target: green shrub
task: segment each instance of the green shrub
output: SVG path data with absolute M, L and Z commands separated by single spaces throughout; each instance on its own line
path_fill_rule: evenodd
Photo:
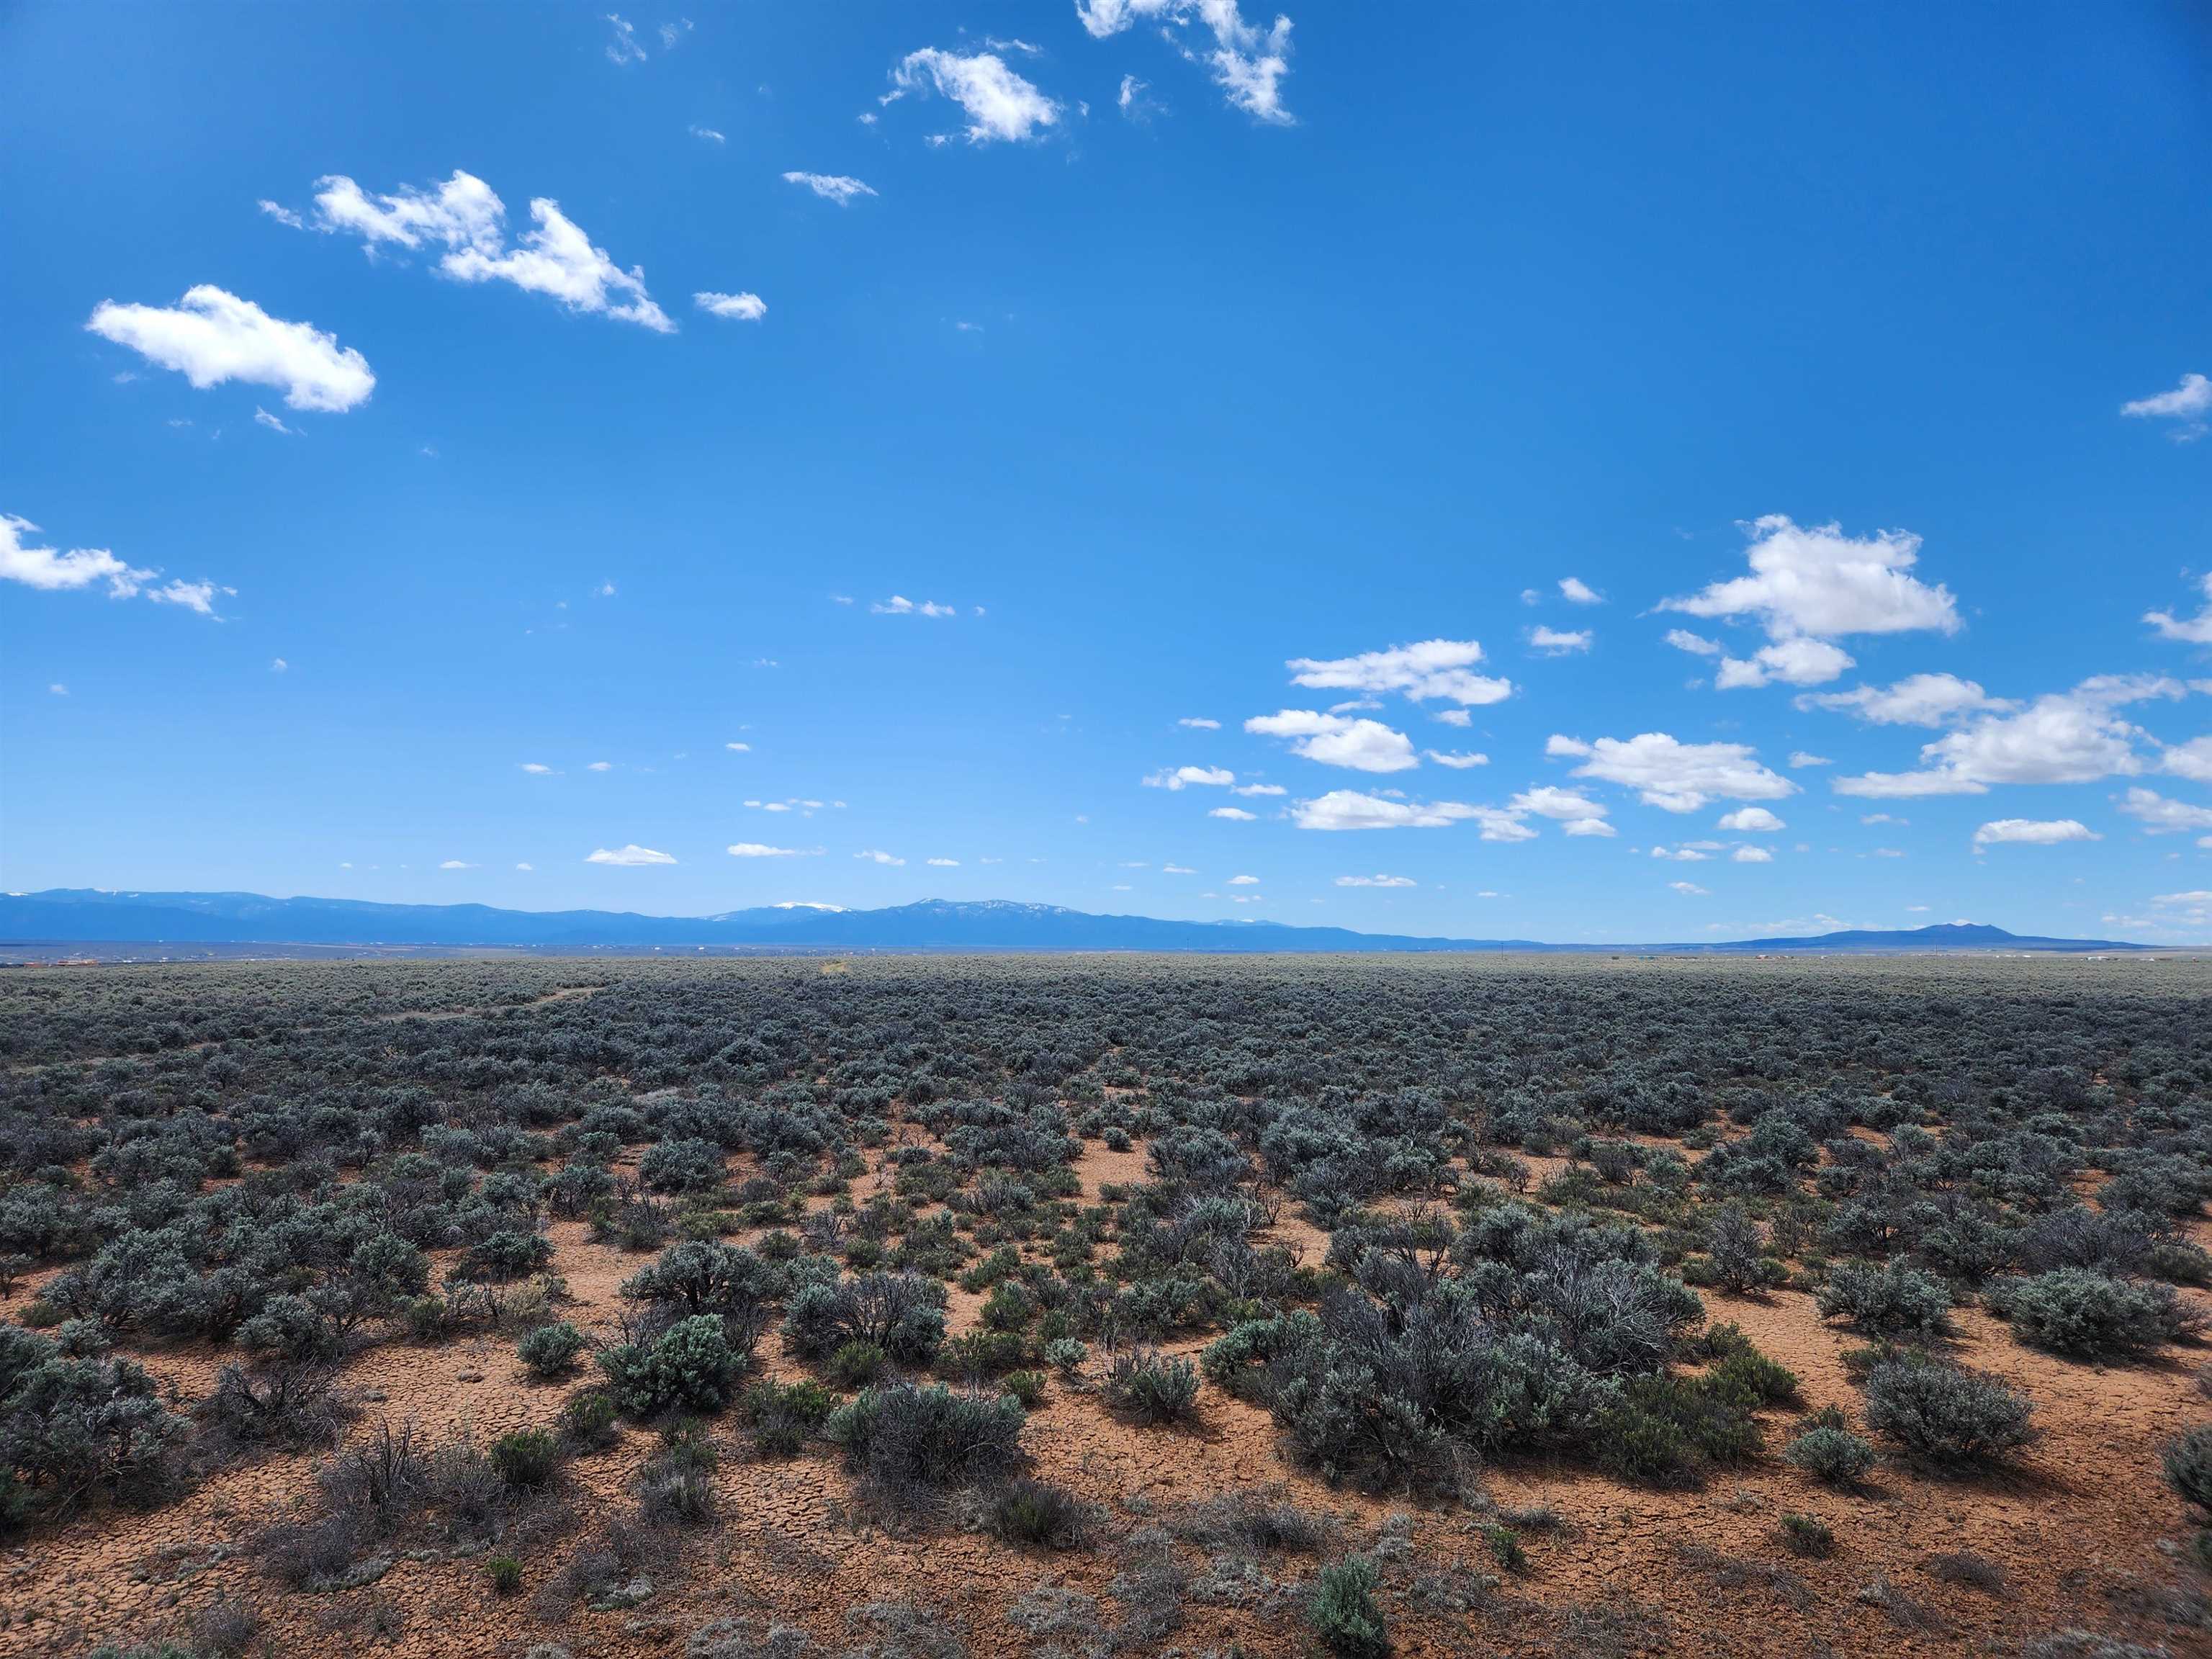
M 620 1412 L 614 1400 L 606 1393 L 598 1389 L 584 1389 L 570 1395 L 563 1405 L 558 1425 L 563 1437 L 576 1446 L 595 1448 L 611 1443 L 617 1437 L 615 1425 Z
M 2166 1483 L 2185 1503 L 2192 1505 L 2212 1523 L 2212 1423 L 2187 1431 L 2166 1443 L 2161 1455 L 2161 1472 Z
M 890 1360 L 883 1349 L 874 1343 L 858 1339 L 842 1343 L 829 1357 L 823 1365 L 823 1373 L 836 1387 L 850 1389 L 864 1387 L 881 1380 L 889 1370 Z
M 955 1393 L 940 1383 L 926 1387 L 908 1383 L 872 1388 L 832 1413 L 823 1427 L 826 1436 L 842 1447 L 855 1475 L 897 1508 L 926 1504 L 936 1492 L 952 1487 L 992 1484 L 1011 1474 L 1021 1461 L 1019 1438 L 1025 1413 L 1013 1399 Z
M 1877 1455 L 1872 1443 L 1850 1430 L 1841 1412 L 1832 1407 L 1808 1420 L 1784 1452 L 1784 1460 L 1830 1486 L 1845 1489 L 1856 1485 L 1874 1466 Z
M 750 1361 L 750 1354 L 732 1346 L 720 1316 L 703 1315 L 679 1321 L 649 1347 L 641 1344 L 627 1345 L 604 1352 L 598 1357 L 618 1407 L 627 1415 L 645 1418 L 674 1407 L 710 1413 L 726 1404 L 736 1377 Z
M 1386 1621 L 1374 1595 L 1379 1578 L 1376 1568 L 1366 1558 L 1353 1555 L 1323 1567 L 1306 1605 L 1307 1622 L 1320 1643 L 1340 1659 L 1381 1659 L 1390 1651 Z
M 1510 1527 L 1496 1522 L 1482 1526 L 1481 1533 L 1493 1557 L 1503 1569 L 1517 1575 L 1527 1570 L 1528 1556 L 1517 1534 Z
M 1089 1357 L 1089 1346 L 1079 1339 L 1071 1336 L 1061 1336 L 1047 1340 L 1042 1353 L 1044 1360 L 1064 1376 L 1072 1376 L 1079 1370 Z
M 485 1569 L 495 1594 L 502 1597 L 513 1595 L 522 1587 L 523 1573 L 521 1563 L 514 1555 L 501 1553 L 487 1558 Z
M 1996 1378 L 1917 1357 L 1900 1357 L 1875 1364 L 1866 1382 L 1866 1416 L 1870 1429 L 1899 1444 L 1917 1461 L 1938 1467 L 1964 1466 L 1996 1460 L 2033 1439 L 2030 1402 Z
M 1940 1279 L 1898 1261 L 1877 1265 L 1857 1261 L 1836 1262 L 1817 1297 L 1818 1310 L 1824 1318 L 1841 1315 L 1859 1328 L 1880 1336 L 1931 1339 L 1948 1331 L 1950 1296 Z
M 746 1390 L 739 1401 L 740 1412 L 750 1427 L 756 1448 L 763 1455 L 792 1455 L 800 1452 L 808 1440 L 817 1434 L 838 1402 L 830 1390 L 808 1379 L 786 1384 L 769 1379 L 757 1382 Z
M 1042 1403 L 1045 1396 L 1046 1384 L 1042 1373 L 1034 1370 L 1023 1370 L 1010 1373 L 1000 1380 L 1001 1390 L 1021 1403 L 1025 1409 L 1033 1410 Z
M 1780 1528 L 1784 1543 L 1793 1553 L 1809 1558 L 1826 1558 L 1833 1553 L 1835 1540 L 1832 1529 L 1815 1516 L 1790 1511 L 1781 1517 Z
M 1746 1387 L 1712 1377 L 1655 1376 L 1631 1378 L 1624 1386 L 1620 1402 L 1600 1419 L 1597 1430 L 1599 1465 L 1610 1475 L 1623 1481 L 1662 1487 L 1687 1487 L 1700 1485 L 1713 1465 L 1741 1463 L 1759 1456 L 1764 1441 L 1752 1410 L 1758 1400 Z
M 519 1430 L 502 1436 L 492 1443 L 489 1453 L 492 1465 L 506 1486 L 515 1490 L 535 1490 L 550 1484 L 559 1467 L 560 1443 L 551 1433 L 537 1430 Z
M 1098 1519 L 1093 1508 L 1064 1489 L 1053 1484 L 1024 1478 L 1011 1481 L 994 1500 L 988 1513 L 992 1531 L 1002 1540 L 1061 1550 L 1081 1547 L 1088 1542 Z
M 540 1380 L 552 1380 L 567 1373 L 586 1345 L 584 1334 L 572 1323 L 563 1322 L 535 1328 L 521 1335 L 517 1346 L 519 1358 L 532 1376 Z
M 2072 1358 L 2094 1359 L 2136 1358 L 2155 1350 L 2184 1330 L 2176 1293 L 2168 1286 L 2130 1284 L 2086 1268 L 2066 1267 L 2033 1276 L 1995 1281 L 1984 1295 L 1991 1310 L 2008 1321 L 2017 1339 L 2031 1346 Z
M 1187 1358 L 1163 1356 L 1152 1350 L 1140 1348 L 1118 1352 L 1109 1359 L 1102 1389 L 1110 1407 L 1132 1421 L 1148 1425 L 1182 1420 L 1192 1413 L 1200 1385 L 1197 1370 Z

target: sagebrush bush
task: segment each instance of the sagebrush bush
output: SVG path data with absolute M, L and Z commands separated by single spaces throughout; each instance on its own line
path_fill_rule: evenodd
M 750 1361 L 750 1351 L 734 1346 L 720 1316 L 702 1315 L 678 1321 L 651 1345 L 629 1344 L 603 1352 L 598 1358 L 616 1403 L 625 1414 L 645 1419 L 674 1408 L 712 1413 L 728 1402 L 736 1379 Z
M 1784 1450 L 1784 1460 L 1828 1485 L 1844 1489 L 1854 1486 L 1874 1467 L 1878 1456 L 1873 1443 L 1849 1429 L 1840 1412 L 1832 1409 L 1809 1420 Z
M 2187 1504 L 2195 1507 L 2209 1526 L 2212 1524 L 2212 1423 L 2187 1431 L 2167 1443 L 2161 1451 L 2161 1474 L 2167 1486 Z
M 1051 1483 L 1023 1478 L 1012 1480 L 993 1502 L 988 1515 L 994 1534 L 1008 1541 L 1036 1545 L 1060 1551 L 1085 1547 L 1098 1522 L 1097 1510 L 1065 1489 Z
M 2135 1358 L 2155 1350 L 2188 1328 L 2175 1293 L 2169 1286 L 2132 1284 L 2084 1267 L 2065 1267 L 2033 1276 L 1996 1280 L 1984 1295 L 1990 1310 L 2009 1322 L 2017 1339 L 2029 1346 L 2078 1359 Z
M 1018 1403 L 1008 1397 L 957 1393 L 941 1384 L 925 1386 L 906 1383 L 871 1388 L 830 1415 L 823 1428 L 828 1437 L 841 1446 L 854 1473 L 896 1507 L 924 1506 L 933 1493 L 948 1488 L 991 1484 L 1011 1475 L 1021 1463 L 1020 1436 L 1025 1415 Z
M 1322 1567 L 1306 1606 L 1308 1625 L 1322 1644 L 1340 1659 L 1381 1659 L 1390 1651 L 1385 1617 L 1374 1595 L 1380 1579 L 1374 1565 L 1364 1557 L 1352 1556 Z
M 797 1454 L 820 1429 L 837 1403 L 836 1396 L 820 1384 L 807 1379 L 787 1384 L 767 1378 L 750 1386 L 739 1399 L 739 1411 L 750 1428 L 757 1449 L 763 1455 L 789 1456 Z
M 538 1327 L 525 1333 L 517 1341 L 518 1356 L 533 1378 L 548 1381 L 556 1379 L 568 1373 L 586 1346 L 586 1337 L 572 1322 L 562 1322 Z
M 1899 1357 L 1875 1364 L 1864 1383 L 1868 1426 L 1896 1443 L 1916 1461 L 1939 1467 L 1956 1467 L 1997 1460 L 2033 1440 L 2032 1407 L 2027 1399 L 1995 1377 L 1917 1357 Z
M 1136 1348 L 1116 1352 L 1109 1360 L 1102 1389 L 1109 1407 L 1129 1420 L 1144 1425 L 1182 1421 L 1194 1410 L 1199 1389 L 1198 1370 L 1186 1358 L 1162 1355 L 1150 1349 Z
M 561 1445 L 554 1435 L 544 1431 L 525 1429 L 501 1435 L 491 1443 L 488 1455 L 501 1480 L 509 1487 L 519 1491 L 536 1490 L 550 1484 L 559 1469 Z
M 1949 1324 L 1950 1295 L 1940 1279 L 1899 1261 L 1877 1264 L 1847 1261 L 1836 1263 L 1817 1296 L 1817 1306 L 1823 1317 L 1844 1316 L 1851 1324 L 1876 1336 L 1931 1339 L 1945 1333 Z

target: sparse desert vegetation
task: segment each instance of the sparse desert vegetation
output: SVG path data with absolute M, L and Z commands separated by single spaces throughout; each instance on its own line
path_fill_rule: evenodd
M 2212 1400 L 2201 1384 L 2212 1148 L 2212 982 L 2200 962 L 1115 958 L 299 963 L 16 970 L 0 979 L 1 1653 L 223 1656 L 344 1647 L 426 1655 L 1474 1654 L 2199 1652 L 2212 1638 Z

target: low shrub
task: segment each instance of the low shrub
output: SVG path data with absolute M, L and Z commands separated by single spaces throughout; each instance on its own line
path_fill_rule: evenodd
M 1792 1553 L 1807 1558 L 1820 1559 L 1832 1554 L 1835 1546 L 1834 1532 L 1826 1523 L 1814 1516 L 1798 1512 L 1789 1512 L 1781 1516 L 1780 1529 L 1784 1543 Z
M 1171 1524 L 1176 1534 L 1212 1549 L 1225 1547 L 1252 1554 L 1284 1551 L 1315 1554 L 1328 1547 L 1336 1538 L 1338 1528 L 1327 1517 L 1300 1509 L 1291 1499 L 1287 1488 L 1279 1486 L 1233 1490 L 1217 1498 L 1188 1505 L 1176 1515 Z
M 1379 1577 L 1372 1562 L 1355 1555 L 1323 1567 L 1306 1605 L 1307 1621 L 1318 1641 L 1339 1659 L 1381 1659 L 1390 1651 L 1386 1620 L 1374 1594 Z
M 848 1466 L 861 1480 L 897 1508 L 921 1507 L 944 1488 L 994 1484 L 1014 1473 L 1022 1458 L 1019 1438 L 1025 1414 L 1018 1402 L 1007 1397 L 956 1393 L 941 1384 L 926 1386 L 906 1383 L 872 1388 L 831 1414 L 823 1427 L 827 1437 L 843 1448 Z
M 517 1343 L 518 1356 L 532 1376 L 542 1381 L 554 1380 L 568 1373 L 586 1346 L 586 1336 L 572 1322 L 562 1322 L 538 1327 L 524 1334 Z
M 486 1573 L 495 1594 L 502 1597 L 513 1595 L 520 1589 L 523 1580 L 523 1570 L 520 1561 L 512 1554 L 501 1553 L 489 1557 L 484 1563 Z
M 1899 1357 L 1875 1365 L 1865 1383 L 1867 1424 L 1877 1433 L 1896 1443 L 1916 1461 L 1936 1467 L 1961 1467 L 1996 1460 L 2034 1438 L 2029 1401 L 1995 1377 L 1916 1357 Z
M 505 1434 L 494 1441 L 488 1452 L 492 1466 L 506 1486 L 516 1491 L 535 1491 L 550 1484 L 559 1469 L 560 1445 L 554 1434 L 540 1430 L 520 1430 Z
M 620 1412 L 612 1396 L 600 1389 L 582 1389 L 570 1395 L 563 1404 L 559 1420 L 559 1430 L 563 1438 L 576 1447 L 596 1449 L 610 1445 L 618 1437 L 616 1425 Z
M 2069 1266 L 2032 1276 L 1993 1281 L 1984 1294 L 1990 1309 L 2010 1322 L 2016 1339 L 2033 1348 L 2081 1359 L 2132 1358 L 2150 1352 L 2185 1331 L 2189 1323 L 2171 1286 L 2133 1284 L 2087 1268 Z
M 1807 1420 L 1796 1437 L 1784 1449 L 1784 1459 L 1827 1485 L 1839 1488 L 1853 1487 L 1873 1468 L 1878 1455 L 1871 1442 L 1850 1430 L 1841 1412 L 1832 1407 Z
M 2166 1484 L 2186 1504 L 2194 1507 L 2208 1523 L 2212 1525 L 2212 1423 L 2187 1431 L 2165 1444 L 2161 1456 L 2161 1473 Z
M 1010 1373 L 1000 1380 L 1001 1390 L 1021 1403 L 1025 1409 L 1035 1410 L 1045 1398 L 1046 1384 L 1042 1373 L 1033 1370 L 1023 1370 Z
M 1753 1411 L 1758 1399 L 1744 1387 L 1709 1376 L 1694 1377 L 1664 1376 L 1631 1378 L 1624 1387 L 1620 1402 L 1601 1417 L 1597 1427 L 1599 1466 L 1617 1480 L 1662 1487 L 1687 1487 L 1700 1485 L 1713 1466 L 1741 1463 L 1759 1455 L 1764 1442 Z
M 1150 1349 L 1138 1348 L 1121 1351 L 1109 1358 L 1102 1390 L 1109 1407 L 1129 1420 L 1147 1425 L 1184 1420 L 1194 1409 L 1199 1389 L 1199 1372 L 1188 1359 L 1164 1356 Z
M 752 1384 L 739 1399 L 739 1412 L 750 1428 L 756 1449 L 763 1455 L 796 1455 L 821 1427 L 838 1402 L 830 1390 L 808 1379 L 787 1384 L 768 1379 Z
M 712 1314 L 679 1320 L 652 1345 L 629 1344 L 601 1352 L 598 1358 L 617 1407 L 627 1415 L 646 1419 L 671 1409 L 711 1412 L 726 1405 L 736 1378 L 750 1361 L 750 1352 L 732 1346 L 723 1319 Z
M 1860 1329 L 1878 1336 L 1932 1339 L 1948 1330 L 1951 1298 L 1942 1281 L 1922 1271 L 1896 1261 L 1879 1265 L 1848 1261 L 1836 1263 L 1817 1296 L 1817 1306 L 1823 1318 L 1841 1316 Z
M 221 1458 L 267 1447 L 295 1450 L 334 1444 L 349 1407 L 336 1389 L 333 1372 L 320 1365 L 280 1365 L 257 1371 L 227 1364 L 218 1373 L 215 1386 L 197 1412 L 203 1443 Z
M 992 1532 L 1003 1540 L 1063 1551 L 1086 1546 L 1098 1520 L 1096 1509 L 1059 1486 L 1024 1478 L 1012 1480 L 994 1501 L 988 1514 Z
M 890 1370 L 889 1357 L 880 1346 L 871 1341 L 853 1339 L 838 1346 L 823 1364 L 823 1373 L 835 1387 L 846 1389 L 863 1388 L 882 1380 Z

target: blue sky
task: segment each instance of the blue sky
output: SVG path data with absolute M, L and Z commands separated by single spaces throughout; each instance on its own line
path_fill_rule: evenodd
M 1480 936 L 1675 939 L 1973 917 L 2027 931 L 2212 941 L 2212 224 L 2203 207 L 2212 40 L 2184 7 L 1365 7 L 975 3 L 603 9 L 16 5 L 3 9 L 0 422 L 0 882 L 701 912 L 792 900 L 871 906 L 934 896 Z

